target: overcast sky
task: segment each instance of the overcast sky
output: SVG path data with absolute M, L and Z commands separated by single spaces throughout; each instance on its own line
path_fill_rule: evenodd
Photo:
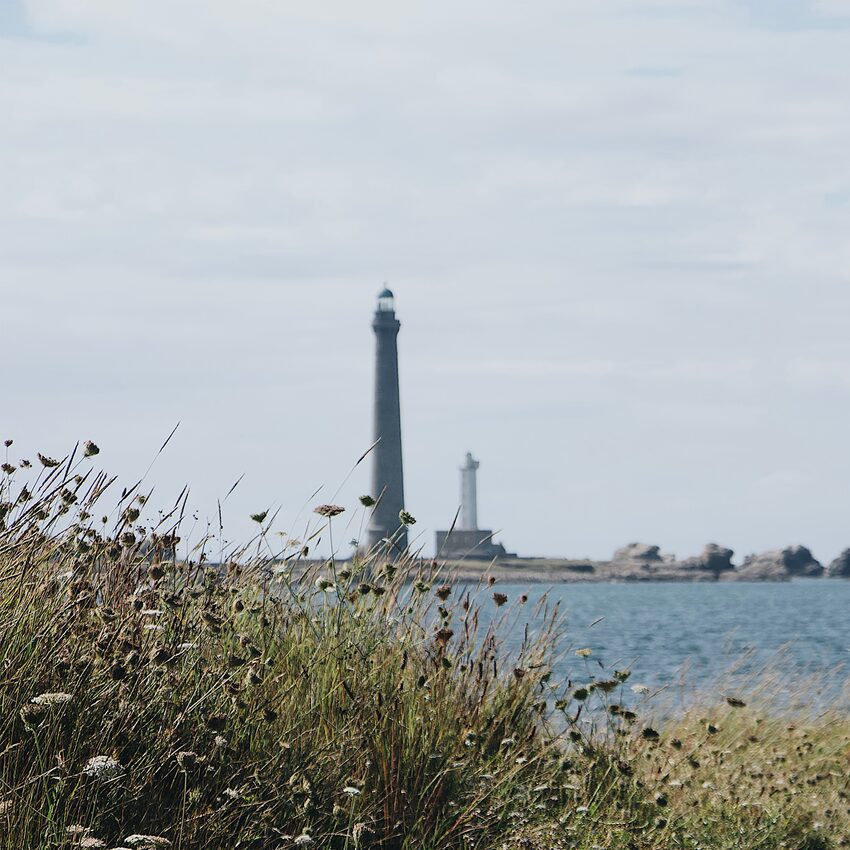
M 12 455 L 62 454 L 79 439 L 95 439 L 103 465 L 129 482 L 144 472 L 175 423 L 181 427 L 149 475 L 160 507 L 189 482 L 201 525 L 240 474 L 246 477 L 225 504 L 225 522 L 233 540 L 250 534 L 249 512 L 281 508 L 277 529 L 298 532 L 317 501 L 354 502 L 370 485 L 365 463 L 338 489 L 371 439 L 372 311 L 385 279 L 396 292 L 399 315 L 407 501 L 427 551 L 458 508 L 458 468 L 467 449 L 479 456 L 479 521 L 522 554 L 603 557 L 630 540 L 651 542 L 684 557 L 712 540 L 746 553 L 801 541 L 827 562 L 850 542 L 850 0 L 393 0 L 0 0 L 0 437 L 15 437 Z

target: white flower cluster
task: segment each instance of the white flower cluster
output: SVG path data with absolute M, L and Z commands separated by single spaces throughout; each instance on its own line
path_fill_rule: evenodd
M 133 850 L 166 850 L 171 847 L 171 841 L 163 837 L 150 835 L 134 834 L 125 838 L 125 844 Z
M 62 692 L 51 692 L 38 695 L 32 698 L 31 702 L 37 705 L 49 707 L 60 706 L 69 703 L 72 699 L 72 695 Z
M 125 774 L 125 770 L 121 764 L 116 760 L 109 756 L 100 755 L 90 758 L 83 769 L 83 773 L 88 776 L 93 777 L 99 780 L 108 780 L 120 778 Z
M 76 824 L 66 826 L 65 831 L 71 845 L 75 848 L 89 848 L 89 850 L 98 850 L 106 847 L 106 843 L 102 840 L 90 834 L 93 831 L 88 827 Z

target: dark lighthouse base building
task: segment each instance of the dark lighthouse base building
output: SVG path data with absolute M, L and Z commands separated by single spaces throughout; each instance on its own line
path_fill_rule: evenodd
M 436 531 L 436 550 L 438 558 L 449 560 L 471 559 L 478 560 L 489 560 L 511 558 L 517 558 L 516 553 L 508 553 L 503 545 L 492 540 L 494 531 L 481 529 L 472 531 L 456 529 L 451 531 Z

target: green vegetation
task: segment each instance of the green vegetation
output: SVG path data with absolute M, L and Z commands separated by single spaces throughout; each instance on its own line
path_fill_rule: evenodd
M 838 715 L 793 719 L 722 697 L 655 731 L 650 698 L 631 689 L 628 671 L 603 671 L 588 688 L 557 682 L 551 672 L 563 628 L 556 611 L 532 610 L 489 587 L 454 586 L 437 568 L 370 557 L 352 566 L 331 563 L 293 580 L 306 543 L 291 541 L 285 562 L 268 545 L 266 511 L 254 516 L 259 533 L 250 550 L 220 569 L 205 566 L 204 539 L 188 561 L 174 561 L 182 504 L 145 528 L 146 500 L 137 488 L 124 493 L 109 518 L 99 516 L 110 480 L 91 469 L 92 444 L 59 464 L 43 455 L 24 485 L 19 464 L 5 464 L 0 491 L 0 848 L 142 847 L 205 848 L 424 848 L 587 848 L 783 848 L 813 850 L 847 845 L 849 832 L 850 721 Z M 499 638 L 515 620 L 537 624 L 517 652 L 508 653 Z M 339 522 L 336 506 L 319 507 L 316 528 Z

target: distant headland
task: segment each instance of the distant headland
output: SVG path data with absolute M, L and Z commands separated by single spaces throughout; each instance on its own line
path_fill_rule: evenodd
M 850 548 L 827 566 L 817 561 L 806 546 L 797 545 L 748 556 L 738 565 L 733 564 L 734 551 L 716 544 L 708 544 L 700 555 L 679 560 L 662 553 L 657 545 L 634 543 L 618 549 L 609 561 L 596 561 L 587 559 L 523 558 L 494 559 L 491 563 L 470 559 L 445 562 L 445 569 L 463 580 L 476 581 L 484 576 L 507 582 L 548 583 L 571 582 L 643 582 L 788 581 L 795 578 L 850 578 Z

